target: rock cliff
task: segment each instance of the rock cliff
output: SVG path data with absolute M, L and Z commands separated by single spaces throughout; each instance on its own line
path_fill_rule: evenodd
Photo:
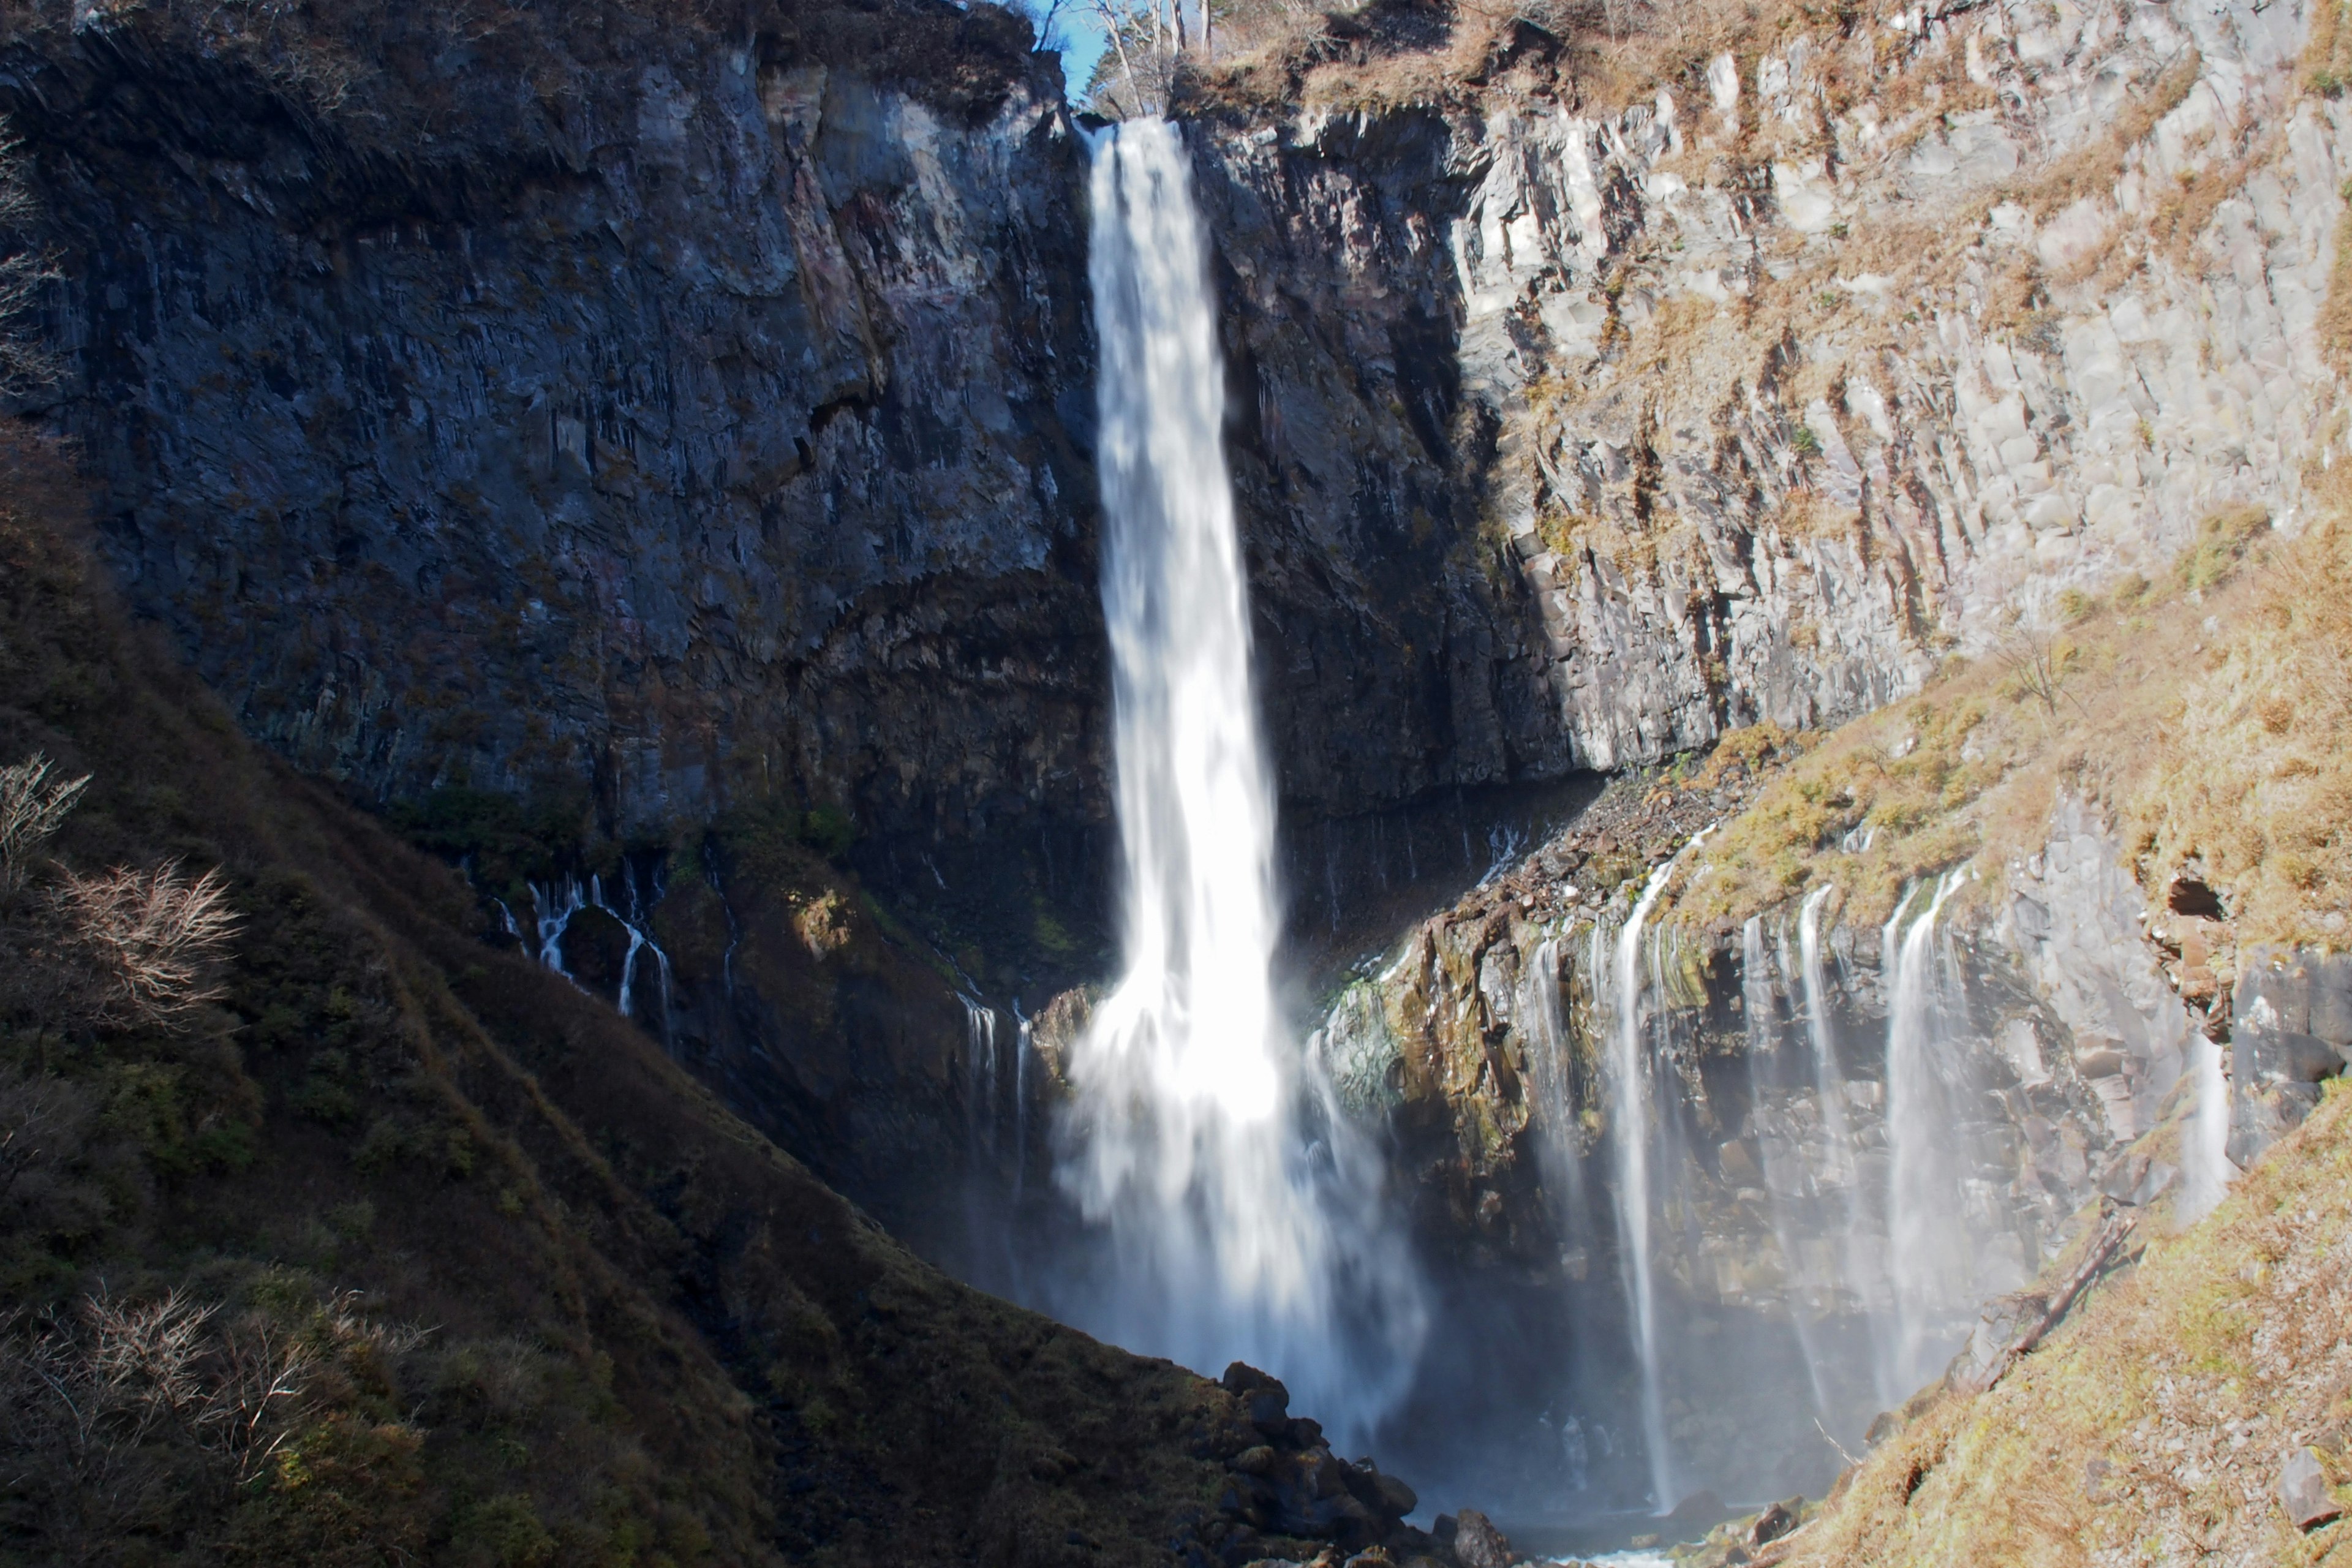
M 2302 7 L 2122 4 L 1919 5 L 1827 22 L 1760 12 L 1666 41 L 1633 43 L 1607 87 L 1565 58 L 1571 40 L 1522 26 L 1463 70 L 1459 50 L 1396 34 L 1367 59 L 1294 70 L 1273 103 L 1263 74 L 1238 69 L 1203 90 L 1239 374 L 1250 378 L 1235 414 L 1255 511 L 1324 546 L 1319 571 L 1370 578 L 1397 558 L 1444 567 L 1453 612 L 1442 644 L 1392 615 L 1385 622 L 1452 714 L 1455 777 L 1648 762 L 1758 720 L 1796 727 L 1846 719 L 1917 687 L 1944 648 L 1988 647 L 2013 616 L 2043 617 L 2063 595 L 2168 562 L 2208 515 L 2249 503 L 2292 521 L 2331 441 L 2336 374 L 2321 341 L 2346 157 L 2340 100 L 2307 89 Z M 1361 668 L 1293 638 L 1271 685 L 1334 696 Z M 1297 568 L 1268 570 L 1276 604 L 1295 600 Z

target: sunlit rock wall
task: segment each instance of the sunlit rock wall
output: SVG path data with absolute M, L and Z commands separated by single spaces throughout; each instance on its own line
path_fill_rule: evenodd
M 1433 1252 L 1485 1288 L 1464 1292 L 1468 1322 L 1503 1297 L 1554 1342 L 1543 1372 L 1487 1394 L 1498 1447 L 1544 1458 L 1552 1491 L 1586 1483 L 1623 1499 L 1642 1479 L 1589 1452 L 1579 1467 L 1542 1432 L 1572 1408 L 1588 1429 L 1630 1408 L 1634 1343 L 1626 1318 L 1622 1141 L 1638 1137 L 1649 1153 L 1651 1261 L 1659 1285 L 1670 1441 L 1687 1489 L 1758 1496 L 1836 1465 L 1814 1422 L 1851 1447 L 1958 1353 L 1986 1301 L 2024 1287 L 2074 1240 L 2096 1202 L 2196 1213 L 2228 1178 L 2217 1140 L 2200 1143 L 2195 1051 L 2219 1056 L 2166 978 L 2114 837 L 2080 805 L 2061 801 L 2043 847 L 1989 884 L 1952 879 L 1947 911 L 1909 951 L 1918 962 L 1908 1046 L 1897 1046 L 1897 942 L 1926 915 L 1937 886 L 1921 883 L 1887 923 L 1849 923 L 1834 889 L 1818 904 L 1811 974 L 1798 900 L 1733 932 L 1696 931 L 1674 919 L 1671 892 L 1641 945 L 1636 994 L 1621 994 L 1616 944 L 1643 877 L 1622 873 L 1660 860 L 1737 794 L 1573 830 L 1409 933 L 1380 969 L 1342 991 L 1314 1042 L 1343 1095 L 1393 1139 L 1392 1179 Z M 2263 969 L 2284 1004 L 2256 1046 L 2271 1074 L 2241 1065 L 2216 1117 L 2249 1124 L 2315 1092 L 2283 1032 L 2343 1029 L 2333 967 Z M 1634 1101 L 1609 1061 L 1629 1006 L 1639 1020 L 1645 1101 Z M 1428 1395 L 1428 1419 L 1467 1396 L 1443 1377 Z M 1926 1071 L 1903 1087 L 1895 1059 L 1907 1047 Z M 1622 1419 L 1608 1436 L 1622 1450 L 1639 1437 Z M 1907 1159 L 1922 1184 L 1905 1197 L 1898 1165 Z M 1520 1481 L 1541 1496 L 1540 1467 Z
M 1446 526 L 1480 531 L 1441 561 L 1458 614 L 1442 641 L 1396 635 L 1408 667 L 1457 717 L 1456 770 L 1622 765 L 1701 742 L 1737 722 L 1818 723 L 1853 716 L 1915 686 L 1946 647 L 1979 650 L 2079 588 L 2166 569 L 2208 515 L 2250 503 L 2296 527 L 2306 468 L 2328 459 L 2336 379 L 2314 330 L 2326 298 L 2347 166 L 2343 100 L 2310 91 L 2297 68 L 2306 6 L 2042 2 L 1874 10 L 1843 30 L 1796 31 L 1759 59 L 1721 58 L 1651 101 L 1604 115 L 1496 87 L 1474 110 L 1306 110 L 1276 122 L 1223 126 L 1202 162 L 1219 197 L 1255 502 L 1328 547 L 1313 572 L 1362 577 L 1397 555 L 1435 566 Z M 1274 688 L 1327 702 L 1366 677 L 1356 660 L 1299 643 Z

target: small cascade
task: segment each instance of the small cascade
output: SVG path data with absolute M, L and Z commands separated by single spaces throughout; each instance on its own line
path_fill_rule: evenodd
M 2196 1100 L 2188 1124 L 2182 1131 L 2183 1191 L 2175 1215 L 2180 1224 L 2191 1224 L 2219 1205 L 2235 1172 L 2227 1152 L 2231 1116 L 2230 1089 L 2221 1068 L 2221 1048 L 2200 1031 L 2193 1034 L 2189 1049 L 2189 1070 Z
M 568 875 L 559 882 L 525 884 L 531 895 L 537 962 L 580 987 L 563 957 L 562 943 L 574 918 L 592 907 L 611 917 L 626 932 L 628 942 L 618 974 L 616 1005 L 624 1016 L 637 1017 L 641 1007 L 635 986 L 641 957 L 650 952 L 655 967 L 658 1016 L 655 1022 L 665 1044 L 668 1043 L 672 1013 L 671 968 L 667 955 L 651 933 L 648 906 L 658 903 L 663 894 L 658 866 L 651 873 L 651 898 L 641 898 L 638 878 L 625 862 L 618 877 L 623 903 L 617 908 L 607 896 L 604 877 L 593 874 L 585 882 Z M 511 910 L 499 902 L 510 933 L 521 940 L 522 934 Z
M 1600 968 L 1601 931 L 1594 930 L 1594 973 L 1608 973 L 1612 1037 L 1609 1063 L 1612 1108 L 1617 1124 L 1611 1141 L 1614 1164 L 1616 1216 L 1640 1374 L 1640 1405 L 1653 1503 L 1662 1512 L 1673 1507 L 1678 1497 L 1664 1416 L 1662 1368 L 1651 1245 L 1652 1205 L 1651 1137 L 1654 1117 L 1651 1061 L 1643 1006 L 1643 936 L 1650 915 L 1689 846 L 1652 872 L 1617 938 L 1608 970 Z
M 1017 1000 L 1013 1004 L 1016 1024 L 1013 1093 L 1014 1144 L 1013 1163 L 1013 1196 L 1016 1202 L 1024 1195 L 1029 1156 L 1030 1066 L 1034 1051 L 1033 1021 L 1021 1014 Z
M 1956 871 L 1938 879 L 1923 913 L 1904 924 L 1919 889 L 1907 893 L 1887 923 L 1884 963 L 1888 966 L 1886 1130 L 1892 1165 L 1887 1203 L 1891 1273 L 1898 1336 L 1890 1376 L 1895 1389 L 1917 1388 L 1935 1374 L 1939 1358 L 1950 1354 L 1950 1316 L 1973 1309 L 1966 1230 L 1966 1175 L 1956 1143 L 1956 1106 L 1948 1091 L 1945 1050 L 1954 986 L 1948 982 L 1945 950 L 1937 941 L 1938 918 L 1966 873 Z
M 1535 948 L 1521 972 L 1517 1009 L 1521 1030 L 1528 1043 L 1528 1070 L 1545 1134 L 1538 1145 L 1545 1180 L 1552 1194 L 1551 1209 L 1570 1248 L 1580 1248 L 1584 1241 L 1585 1210 L 1580 1139 L 1572 1070 L 1573 1040 L 1561 1005 L 1561 955 L 1559 938 L 1547 938 Z
M 740 929 L 730 901 L 727 897 L 716 852 L 707 842 L 704 850 L 705 875 L 709 885 L 718 899 L 728 936 L 727 944 L 722 953 L 721 971 L 723 992 L 731 1003 L 735 995 L 735 984 L 732 972 L 732 962 L 741 939 Z
M 1838 1243 L 1841 1285 L 1866 1311 L 1873 1342 L 1871 1366 L 1878 1405 L 1890 1409 L 1908 1394 L 1891 1380 L 1895 1360 L 1891 1326 L 1884 1312 L 1871 1310 L 1885 1295 L 1885 1264 L 1870 1243 L 1874 1234 L 1867 1196 L 1860 1174 L 1857 1144 L 1848 1111 L 1848 1086 L 1839 1058 L 1823 947 L 1822 912 L 1835 889 L 1827 883 L 1808 892 L 1798 913 L 1800 976 L 1821 1134 L 1822 1167 L 1813 1173 L 1816 1185 L 1833 1186 L 1840 1195 L 1845 1219 Z
M 966 1015 L 965 1068 L 967 1134 L 975 1161 L 994 1155 L 998 1147 L 998 1130 L 1001 1120 L 999 1101 L 998 1014 L 973 995 L 959 994 Z
M 588 903 L 578 879 L 567 877 L 559 884 L 546 886 L 537 883 L 526 884 L 532 896 L 535 932 L 539 944 L 537 956 L 541 964 L 569 980 L 573 979 L 562 958 L 562 942 L 572 919 Z
M 1764 1139 L 1764 1176 L 1775 1240 L 1785 1264 L 1790 1321 L 1803 1362 L 1816 1414 L 1827 1420 L 1832 1412 L 1823 1376 L 1824 1361 L 1818 1337 L 1816 1308 L 1802 1299 L 1805 1261 L 1790 1208 L 1808 1184 L 1799 1142 L 1791 1138 Z M 1751 916 L 1743 925 L 1741 936 L 1742 1006 L 1746 1025 L 1749 1079 L 1754 1100 L 1761 1104 L 1765 1080 L 1780 1054 L 1778 1005 L 1761 916 Z

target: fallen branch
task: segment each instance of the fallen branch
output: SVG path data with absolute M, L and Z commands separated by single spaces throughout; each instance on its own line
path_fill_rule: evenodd
M 1972 1394 L 1987 1392 L 2000 1381 L 2021 1357 L 2030 1352 L 2061 1321 L 2082 1292 L 2089 1287 L 2137 1226 L 2137 1215 L 2117 1212 L 2107 1215 L 2077 1266 L 2069 1273 L 2040 1315 L 2002 1349 L 1978 1376 L 1963 1380 L 1957 1385 L 1960 1392 Z

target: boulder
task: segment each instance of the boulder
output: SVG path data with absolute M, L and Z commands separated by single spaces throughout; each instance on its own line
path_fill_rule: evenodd
M 1465 1509 L 1455 1517 L 1453 1552 L 1463 1568 L 1512 1568 L 1514 1554 L 1508 1539 L 1480 1510 Z
M 1783 1504 L 1775 1502 L 1756 1516 L 1748 1532 L 1748 1544 L 1752 1547 L 1760 1547 L 1780 1538 L 1795 1528 L 1797 1521 L 1791 1510 Z
M 2326 1471 L 2316 1452 L 2308 1447 L 2293 1450 L 2282 1468 L 2278 1488 L 2281 1504 L 2292 1522 L 2300 1530 L 2309 1531 L 2339 1518 L 2344 1510 L 2332 1497 Z
M 1383 1521 L 1402 1520 L 1417 1507 L 1417 1495 L 1402 1479 L 1380 1473 L 1373 1460 L 1365 1457 L 1345 1469 L 1345 1481 L 1349 1493 Z
M 1243 1402 L 1248 1419 L 1261 1433 L 1278 1438 L 1290 1436 L 1290 1428 L 1297 1425 L 1287 1416 L 1288 1394 L 1286 1385 L 1273 1376 L 1238 1361 L 1229 1365 L 1220 1381 L 1223 1386 Z

